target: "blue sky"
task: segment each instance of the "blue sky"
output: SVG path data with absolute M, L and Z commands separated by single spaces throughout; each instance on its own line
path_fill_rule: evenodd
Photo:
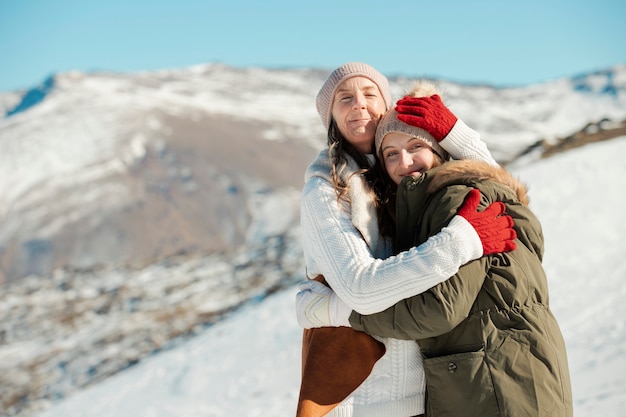
M 216 62 L 237 66 L 332 68 L 345 62 L 356 60 L 370 63 L 387 75 L 432 76 L 460 82 L 483 82 L 495 85 L 526 85 L 609 67 L 626 61 L 626 2 L 621 0 L 444 1 L 320 0 L 315 1 L 259 0 L 111 0 L 101 1 L 69 0 L 0 0 L 0 91 L 10 91 L 35 86 L 52 73 L 71 70 L 90 71 L 105 70 L 124 72 L 184 67 L 201 63 Z

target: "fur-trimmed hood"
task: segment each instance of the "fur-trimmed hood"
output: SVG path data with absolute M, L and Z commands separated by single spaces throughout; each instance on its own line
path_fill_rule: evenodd
M 529 202 L 526 186 L 500 166 L 493 166 L 485 162 L 473 160 L 457 160 L 447 162 L 437 169 L 437 172 L 428 185 L 427 193 L 433 193 L 450 184 L 459 182 L 460 179 L 466 182 L 473 181 L 492 180 L 502 184 L 512 189 L 521 203 L 527 206 Z
M 526 188 L 503 169 L 474 161 L 465 160 L 448 162 L 414 179 L 405 179 L 398 188 L 397 209 L 397 251 L 423 244 L 442 230 L 458 212 L 471 188 L 477 188 L 482 191 L 478 211 L 497 201 L 504 203 L 506 215 L 512 217 L 516 236 L 516 250 L 481 257 L 460 267 L 452 277 L 423 293 L 406 299 L 379 313 L 367 315 L 351 314 L 350 321 L 353 329 L 384 337 L 417 340 L 423 359 L 428 396 L 426 415 L 508 416 L 512 415 L 572 417 L 572 396 L 565 343 L 557 322 L 549 308 L 548 282 L 542 264 L 544 244 L 541 224 L 528 205 Z

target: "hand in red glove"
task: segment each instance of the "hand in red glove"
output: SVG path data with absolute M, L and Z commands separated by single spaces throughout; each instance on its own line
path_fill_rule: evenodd
M 457 214 L 465 218 L 472 226 L 476 231 L 481 240 L 483 248 L 483 255 L 512 251 L 516 249 L 516 244 L 514 240 L 517 236 L 516 231 L 512 228 L 514 223 L 512 217 L 504 214 L 506 207 L 503 202 L 495 202 L 482 212 L 477 211 L 481 196 L 479 189 L 472 189 L 466 197 L 464 202 Z
M 433 95 L 429 97 L 415 97 L 407 96 L 397 101 L 395 109 L 399 114 L 397 116 L 398 120 L 413 126 L 426 130 L 439 142 L 445 138 L 455 125 L 457 118 L 443 103 L 439 95 Z

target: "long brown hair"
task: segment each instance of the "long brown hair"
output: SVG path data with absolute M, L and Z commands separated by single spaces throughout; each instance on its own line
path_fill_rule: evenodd
M 376 193 L 377 183 L 380 181 L 366 156 L 355 148 L 343 135 L 340 131 L 334 119 L 331 119 L 328 134 L 328 155 L 331 162 L 331 179 L 339 200 L 350 202 L 349 192 L 350 188 L 349 181 L 353 175 L 363 175 L 368 190 L 372 192 L 373 200 L 377 203 Z M 359 169 L 348 176 L 344 175 L 348 165 L 348 156 L 352 158 L 356 163 Z

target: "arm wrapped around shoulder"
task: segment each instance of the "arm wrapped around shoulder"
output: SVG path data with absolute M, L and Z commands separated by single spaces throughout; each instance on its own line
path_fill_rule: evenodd
M 505 252 L 515 250 L 516 246 L 515 240 L 517 236 L 516 232 L 513 228 L 514 223 L 512 217 L 504 214 L 507 207 L 501 202 L 494 202 L 482 212 L 476 211 L 480 202 L 481 194 L 478 189 L 472 189 L 467 195 L 463 204 L 456 214 L 462 217 L 470 223 L 480 239 L 483 247 L 483 255 Z

